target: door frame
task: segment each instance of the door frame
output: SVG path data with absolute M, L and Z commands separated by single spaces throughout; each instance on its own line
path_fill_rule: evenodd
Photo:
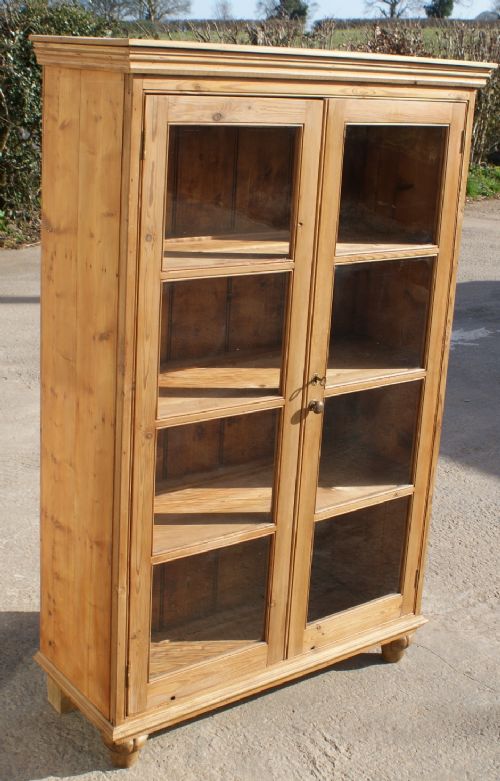
M 429 320 L 427 330 L 427 369 L 423 385 L 414 456 L 414 491 L 410 501 L 407 540 L 402 571 L 401 593 L 380 598 L 307 625 L 307 613 L 314 527 L 314 517 L 323 415 L 308 414 L 305 419 L 297 495 L 296 523 L 290 597 L 287 653 L 289 657 L 332 644 L 386 622 L 416 612 L 420 561 L 434 452 L 438 444 L 438 410 L 443 353 L 445 347 L 448 300 L 453 279 L 455 245 L 454 235 L 459 204 L 460 181 L 467 102 L 366 98 L 327 98 L 324 169 L 321 189 L 317 256 L 311 306 L 311 335 L 308 350 L 304 410 L 311 402 L 324 400 L 322 383 L 312 384 L 312 377 L 325 377 L 333 295 L 336 242 L 340 201 L 345 130 L 347 124 L 443 125 L 448 127 L 436 240 L 434 281 L 429 304 Z M 398 255 L 394 252 L 387 257 L 397 259 Z
M 295 490 L 280 490 L 280 481 L 276 479 L 276 527 L 270 571 L 273 575 L 268 591 L 267 641 L 213 660 L 149 681 L 149 662 L 152 567 L 151 563 L 156 435 L 157 377 L 159 357 L 160 303 L 167 165 L 168 124 L 294 125 L 301 128 L 300 158 L 297 164 L 296 202 L 294 211 L 293 260 L 286 345 L 293 345 L 293 350 L 285 350 L 283 368 L 285 378 L 281 446 L 275 473 L 295 479 L 298 458 L 310 285 L 316 235 L 316 209 L 310 206 L 317 203 L 322 145 L 324 101 L 320 99 L 159 95 L 146 95 L 143 122 L 144 144 L 140 213 L 136 349 L 135 410 L 133 425 L 133 470 L 131 492 L 131 526 L 129 577 L 128 688 L 128 714 L 133 715 L 174 700 L 176 706 L 207 688 L 207 676 L 211 686 L 223 685 L 230 678 L 256 673 L 284 657 Z M 201 272 L 199 277 L 211 277 Z

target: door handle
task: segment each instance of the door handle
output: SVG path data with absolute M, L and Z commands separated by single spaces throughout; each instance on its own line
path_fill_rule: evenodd
M 324 411 L 325 406 L 324 401 L 320 400 L 313 400 L 309 402 L 308 409 L 316 414 L 322 414 Z

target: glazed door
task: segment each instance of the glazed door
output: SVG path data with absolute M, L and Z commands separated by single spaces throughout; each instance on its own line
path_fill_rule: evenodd
M 314 296 L 304 435 L 288 655 L 311 651 L 415 612 L 430 468 L 435 441 L 435 423 L 451 274 L 465 108 L 459 103 L 344 99 L 329 102 L 316 286 Z
M 313 100 L 187 96 L 149 96 L 146 100 L 140 236 L 135 437 L 132 501 L 129 667 L 129 714 L 169 703 L 173 707 L 205 690 L 260 671 L 284 657 L 295 478 L 297 468 L 308 311 L 324 103 Z

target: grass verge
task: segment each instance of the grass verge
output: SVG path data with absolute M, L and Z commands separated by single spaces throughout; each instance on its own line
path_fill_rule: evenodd
M 500 196 L 500 166 L 479 164 L 472 164 L 469 171 L 467 186 L 467 196 L 473 199 L 475 198 Z

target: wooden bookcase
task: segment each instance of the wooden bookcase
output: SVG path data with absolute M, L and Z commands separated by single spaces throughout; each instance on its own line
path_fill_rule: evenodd
M 476 89 L 485 83 L 493 65 L 349 53 L 127 40 L 33 37 L 38 61 L 44 66 L 42 336 L 42 563 L 40 664 L 48 676 L 50 701 L 60 710 L 76 706 L 98 727 L 117 765 L 131 765 L 149 733 L 379 645 L 386 660 L 396 661 L 424 619 L 420 613 L 423 566 L 442 413 L 457 256 Z

